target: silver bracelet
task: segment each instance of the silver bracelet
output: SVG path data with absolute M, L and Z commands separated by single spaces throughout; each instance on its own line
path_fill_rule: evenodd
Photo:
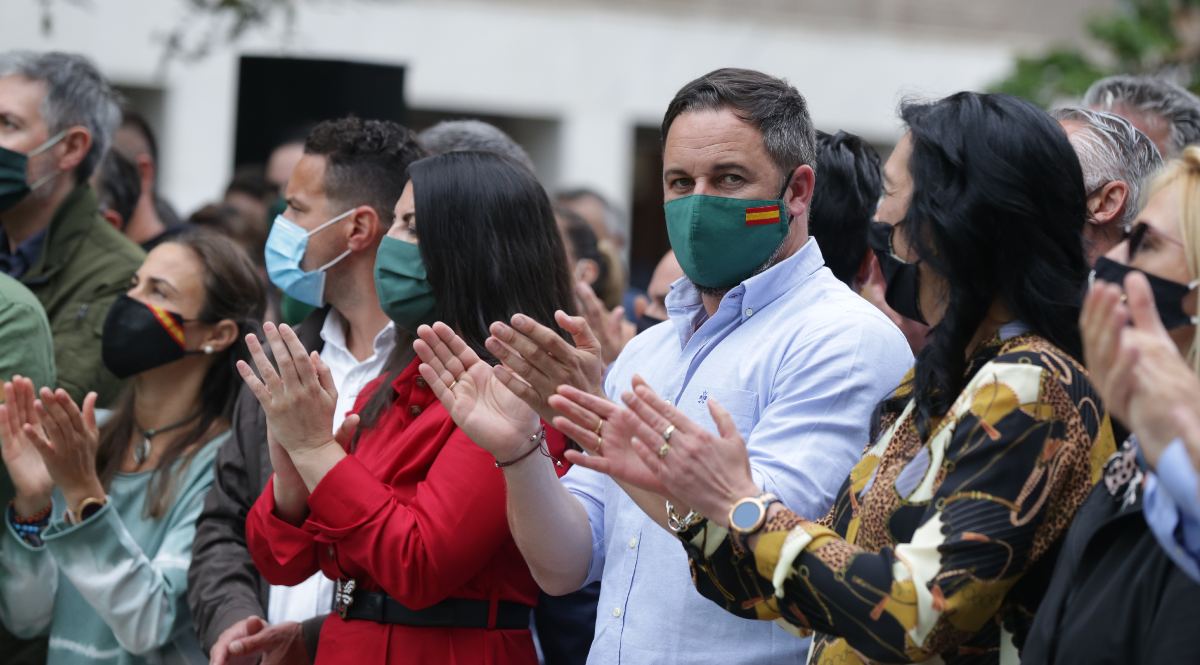
M 672 532 L 677 534 L 685 531 L 704 519 L 702 515 L 693 510 L 688 512 L 685 516 L 680 517 L 671 502 L 668 499 L 665 503 L 667 514 L 667 526 Z

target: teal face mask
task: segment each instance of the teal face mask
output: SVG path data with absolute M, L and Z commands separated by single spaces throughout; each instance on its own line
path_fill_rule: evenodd
M 685 274 L 697 286 L 713 289 L 731 288 L 749 277 L 770 258 L 783 242 L 789 232 L 789 217 L 781 195 L 779 200 L 753 200 L 694 194 L 667 202 L 664 208 L 670 243 Z
M 49 149 L 62 140 L 66 133 L 65 130 L 58 133 L 39 146 L 26 154 L 0 147 L 0 212 L 10 209 L 22 200 L 31 192 L 55 177 L 59 172 L 50 173 L 31 184 L 27 182 L 28 159 Z
M 419 250 L 416 244 L 385 236 L 381 241 L 376 258 L 375 271 L 375 285 L 381 308 L 398 327 L 413 334 L 420 325 L 432 322 L 436 303 Z

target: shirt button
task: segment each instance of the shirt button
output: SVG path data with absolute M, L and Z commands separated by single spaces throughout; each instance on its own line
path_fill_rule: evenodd
M 623 613 L 620 607 L 614 607 L 612 611 L 612 616 L 615 618 L 619 618 L 621 617 Z
M 746 317 L 750 317 L 752 316 L 754 312 L 753 308 L 746 308 L 745 311 L 745 315 Z
M 335 552 L 334 547 L 331 545 L 327 547 L 327 553 L 330 558 L 334 558 L 335 556 Z
M 427 387 L 427 384 L 423 377 L 417 377 L 415 380 L 415 385 L 419 388 L 423 389 Z
M 419 416 L 422 410 L 420 406 L 416 405 L 412 405 L 410 408 L 410 414 L 413 416 Z
M 638 539 L 635 537 L 633 537 L 629 540 L 628 545 L 630 549 L 635 549 L 638 543 Z

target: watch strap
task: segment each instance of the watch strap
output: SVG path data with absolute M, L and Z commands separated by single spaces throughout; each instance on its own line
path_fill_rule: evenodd
M 767 513 L 771 505 L 781 501 L 778 497 L 772 493 L 766 492 L 754 497 L 747 497 L 735 502 L 730 509 L 729 518 L 729 532 L 740 539 L 745 539 L 761 530 L 765 524 Z M 760 514 L 754 525 L 748 528 L 739 527 L 734 521 L 734 515 L 738 508 L 745 503 L 753 503 L 759 506 Z
M 71 525 L 76 525 L 81 523 L 100 511 L 107 504 L 107 498 L 87 497 L 81 501 L 74 511 L 70 509 L 66 510 L 64 516 L 65 521 Z

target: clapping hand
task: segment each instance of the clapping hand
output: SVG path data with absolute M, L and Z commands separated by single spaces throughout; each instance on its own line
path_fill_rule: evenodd
M 457 425 L 478 445 L 502 461 L 514 459 L 526 452 L 539 428 L 539 417 L 522 399 L 512 392 L 499 375 L 501 370 L 489 366 L 446 324 L 439 322 L 431 326 L 423 325 L 418 328 L 414 349 L 422 363 L 419 368 L 420 373 Z
M 641 378 L 635 378 L 633 392 L 623 395 L 624 409 L 611 405 L 611 409 L 574 391 L 561 391 L 567 403 L 553 400 L 567 418 L 554 423 L 580 435 L 579 429 L 601 415 L 614 426 L 604 435 L 598 459 L 590 459 L 578 454 L 568 456 L 574 462 L 609 474 L 616 479 L 668 497 L 722 525 L 727 524 L 729 508 L 739 499 L 759 494 L 761 490 L 753 483 L 746 445 L 729 414 L 713 399 L 708 400 L 708 408 L 718 428 L 718 435 L 710 433 L 660 397 Z
M 261 380 L 245 361 L 238 361 L 237 368 L 243 379 L 264 409 L 268 426 L 276 442 L 292 456 L 333 443 L 332 426 L 337 400 L 337 392 L 330 371 L 316 352 L 308 353 L 293 330 L 287 324 L 277 327 L 268 322 L 264 327 L 264 334 L 274 356 L 275 365 L 267 356 L 258 337 L 249 334 L 245 340 Z
M 0 447 L 5 465 L 14 484 L 16 492 L 14 503 L 18 515 L 28 517 L 36 514 L 50 505 L 54 483 L 40 454 L 23 429 L 27 422 L 36 430 L 42 431 L 35 409 L 34 387 L 30 379 L 17 375 L 3 385 L 4 403 L 0 405 Z
M 611 364 L 637 332 L 636 326 L 625 319 L 625 308 L 619 306 L 610 311 L 595 293 L 590 285 L 580 281 L 576 286 L 576 300 L 588 326 L 595 335 L 601 350 L 602 359 L 606 367 Z
M 551 397 L 549 403 L 561 415 L 553 418 L 554 427 L 580 445 L 588 454 L 569 449 L 564 455 L 571 463 L 609 475 L 620 483 L 638 488 L 662 497 L 668 496 L 668 492 L 656 475 L 644 462 L 639 454 L 638 445 L 633 439 L 637 436 L 653 436 L 632 412 L 604 398 L 595 396 L 570 386 L 561 386 L 558 394 Z
M 96 457 L 99 445 L 99 433 L 95 417 L 96 392 L 89 392 L 84 399 L 82 409 L 77 406 L 65 390 L 41 388 L 40 399 L 34 402 L 35 417 L 24 424 L 23 430 L 27 438 L 39 452 L 50 476 L 63 493 L 69 507 L 75 508 L 86 498 L 103 498 L 105 492 L 96 469 Z
M 555 316 L 557 323 L 572 336 L 574 345 L 565 341 L 558 333 L 522 314 L 513 315 L 510 325 L 496 321 L 490 328 L 491 336 L 485 342 L 485 346 L 503 365 L 496 368 L 496 375 L 507 388 L 523 400 L 546 421 L 550 422 L 555 414 L 548 401 L 561 385 L 569 385 L 594 395 L 601 396 L 604 367 L 600 343 L 583 317 L 573 317 L 559 310 Z
M 1180 354 L 1177 346 L 1163 326 L 1155 306 L 1149 282 L 1144 275 L 1134 272 L 1126 277 L 1123 302 L 1120 286 L 1098 282 L 1090 291 L 1080 315 L 1086 361 L 1093 383 L 1109 411 L 1127 425 L 1137 436 L 1143 452 L 1152 464 L 1156 464 L 1163 450 L 1176 438 L 1183 438 L 1194 451 L 1193 458 L 1200 458 L 1200 444 L 1194 424 L 1200 420 L 1200 379 Z

